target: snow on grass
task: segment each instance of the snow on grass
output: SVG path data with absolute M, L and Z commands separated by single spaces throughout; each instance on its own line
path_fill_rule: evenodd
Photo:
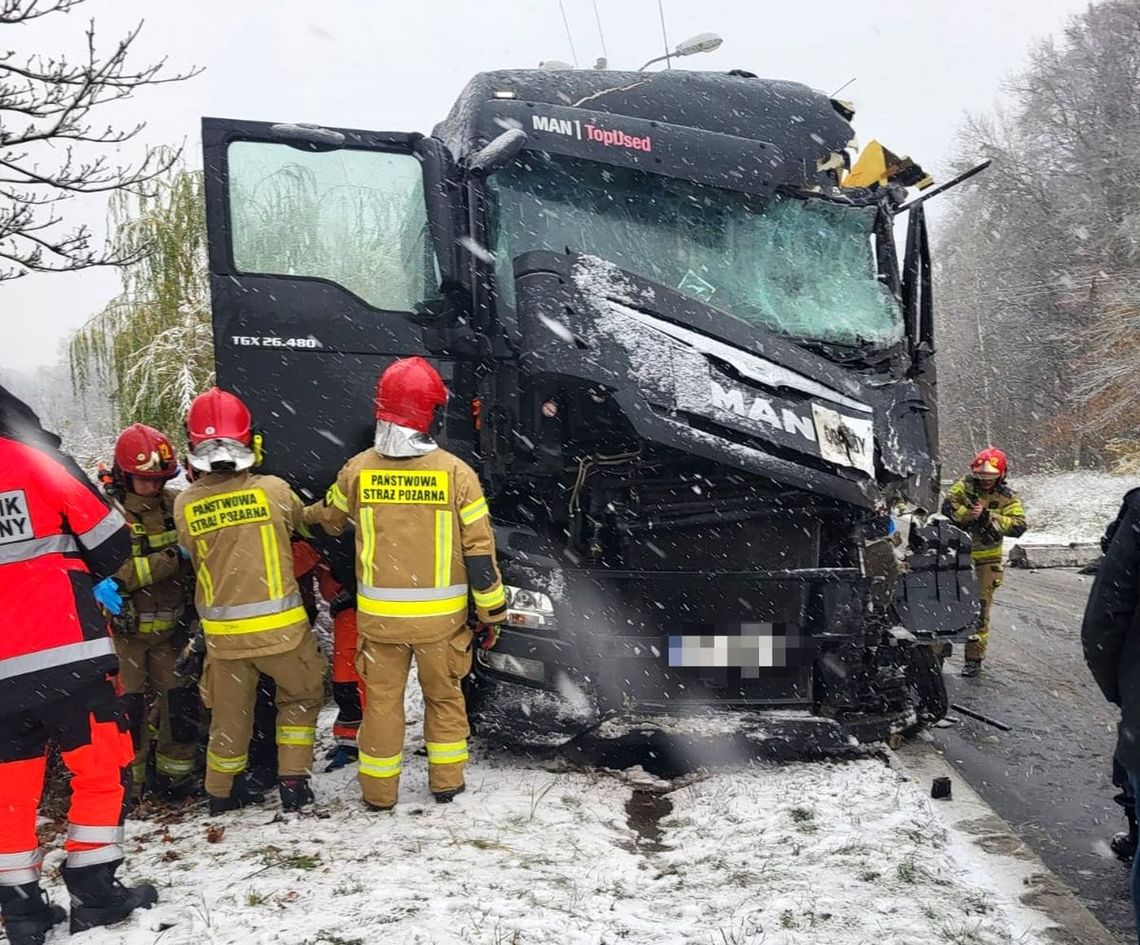
M 1105 526 L 1115 518 L 1123 496 L 1129 490 L 1140 486 L 1140 476 L 1130 475 L 1123 476 L 1093 471 L 1077 471 L 1067 473 L 1016 477 L 1011 483 L 1025 504 L 1029 531 L 1016 541 L 1023 544 L 1044 543 L 1096 542 L 1103 533 Z
M 368 813 L 360 806 L 352 769 L 316 777 L 320 814 L 282 817 L 263 807 L 210 819 L 200 807 L 173 823 L 145 820 L 128 825 L 129 874 L 160 886 L 161 905 L 116 928 L 88 933 L 83 945 L 209 945 L 449 943 L 596 945 L 679 943 L 781 945 L 890 945 L 1036 943 L 1014 918 L 1018 912 L 952 859 L 944 826 L 919 788 L 877 759 L 774 767 L 755 765 L 717 772 L 663 796 L 638 795 L 661 813 L 659 838 L 648 839 L 630 826 L 626 806 L 632 795 L 629 783 L 604 773 L 546 770 L 516 758 L 477 756 L 469 770 L 468 791 L 449 806 L 434 805 L 427 793 L 423 757 L 408 755 L 400 805 L 393 814 Z M 58 930 L 48 940 L 62 943 L 66 934 Z

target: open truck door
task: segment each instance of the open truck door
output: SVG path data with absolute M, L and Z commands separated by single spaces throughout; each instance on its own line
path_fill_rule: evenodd
M 321 496 L 345 459 L 372 443 L 374 389 L 379 373 L 396 357 L 430 353 L 446 379 L 451 378 L 455 363 L 439 352 L 431 325 L 446 318 L 448 288 L 455 269 L 454 215 L 447 195 L 453 191 L 450 159 L 439 141 L 419 135 L 205 118 L 203 124 L 209 267 L 218 384 L 245 399 L 265 440 L 265 470 L 284 475 L 303 495 Z

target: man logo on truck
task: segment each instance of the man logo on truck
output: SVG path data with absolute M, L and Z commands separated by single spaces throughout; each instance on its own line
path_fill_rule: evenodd
M 816 441 L 815 430 L 811 418 L 801 416 L 785 407 L 779 416 L 769 400 L 760 396 L 753 396 L 750 404 L 746 398 L 744 391 L 737 389 L 727 389 L 710 378 L 710 402 L 715 407 L 776 429 L 782 429 L 790 434 L 797 435 L 812 442 Z
M 634 150 L 648 152 L 652 151 L 652 137 L 648 135 L 644 136 L 635 136 L 616 129 L 603 129 L 590 122 L 583 123 L 578 119 L 563 119 L 540 115 L 532 115 L 532 128 L 537 131 L 542 131 L 580 140 L 588 140 L 609 147 L 618 147 Z

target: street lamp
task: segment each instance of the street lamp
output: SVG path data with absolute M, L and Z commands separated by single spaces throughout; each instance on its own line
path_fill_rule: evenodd
M 643 65 L 637 71 L 643 72 L 652 64 L 664 60 L 668 60 L 674 57 L 681 57 L 714 50 L 718 48 L 723 42 L 722 37 L 714 33 L 701 33 L 678 44 L 672 53 L 668 53 L 651 59 Z

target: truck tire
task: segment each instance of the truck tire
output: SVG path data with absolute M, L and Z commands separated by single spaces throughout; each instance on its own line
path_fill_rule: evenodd
M 938 721 L 945 717 L 949 707 L 948 697 L 942 673 L 943 658 L 936 654 L 930 644 L 915 644 L 909 648 L 905 674 L 908 688 L 914 701 L 915 708 L 921 722 L 928 725 Z

